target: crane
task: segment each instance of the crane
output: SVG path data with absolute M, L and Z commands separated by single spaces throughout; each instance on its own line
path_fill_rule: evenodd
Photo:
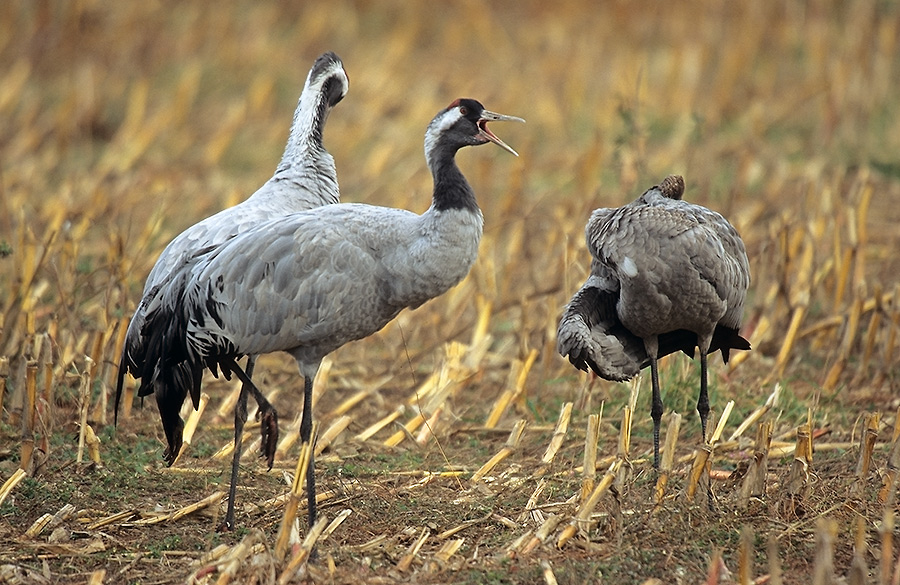
M 147 355 L 139 373 L 142 394 L 155 393 L 163 421 L 175 418 L 188 392 L 196 405 L 204 367 L 228 377 L 234 373 L 252 394 L 255 385 L 235 361 L 240 357 L 284 350 L 295 358 L 304 382 L 300 437 L 309 443 L 312 426 L 312 383 L 323 357 L 348 342 L 366 337 L 382 328 L 404 308 L 415 308 L 448 290 L 465 277 L 476 258 L 483 227 L 483 217 L 472 188 L 456 164 L 454 155 L 463 147 L 492 143 L 517 154 L 486 127 L 489 121 L 524 120 L 487 111 L 477 100 L 459 98 L 437 114 L 425 132 L 425 154 L 434 182 L 431 206 L 421 215 L 401 209 L 346 203 L 323 206 L 265 222 L 183 263 L 148 305 L 142 334 Z M 242 391 L 235 409 L 235 446 L 225 527 L 232 527 L 243 426 L 247 417 L 247 392 Z M 310 461 L 306 478 L 309 526 L 316 521 L 314 460 Z
M 750 350 L 750 343 L 739 334 L 746 293 L 750 282 L 749 263 L 742 240 L 733 226 L 719 213 L 682 200 L 685 185 L 682 176 L 670 175 L 660 184 L 646 191 L 638 199 L 621 207 L 596 209 L 584 229 L 592 261 L 588 279 L 567 304 L 557 328 L 557 351 L 580 370 L 590 369 L 605 380 L 623 381 L 631 379 L 649 364 L 651 371 L 652 396 L 651 415 L 654 425 L 654 467 L 659 467 L 659 435 L 663 406 L 661 401 L 657 359 L 679 350 L 693 357 L 695 347 L 700 349 L 700 391 L 697 405 L 704 443 L 709 409 L 707 386 L 707 355 L 718 350 L 727 364 L 731 349 Z
M 198 222 L 181 233 L 169 243 L 160 255 L 146 280 L 141 301 L 129 324 L 119 366 L 115 402 L 116 420 L 126 371 L 138 376 L 141 371 L 146 349 L 141 334 L 148 306 L 167 281 L 172 272 L 200 251 L 220 243 L 266 220 L 293 212 L 339 202 L 339 190 L 334 160 L 324 147 L 322 140 L 324 127 L 330 111 L 345 97 L 349 87 L 349 80 L 340 58 L 334 52 L 326 52 L 317 58 L 310 70 L 294 113 L 288 140 L 281 160 L 273 176 L 245 201 Z M 163 458 L 170 465 L 175 461 L 182 443 L 183 421 L 176 414 L 163 422 L 168 444 Z M 259 404 L 261 416 L 270 441 L 277 441 L 277 418 L 263 395 L 254 389 L 252 393 Z M 271 468 L 274 456 L 274 443 L 262 446 Z M 255 359 L 250 355 L 246 368 L 248 376 L 252 375 Z M 151 391 L 145 386 L 142 397 Z

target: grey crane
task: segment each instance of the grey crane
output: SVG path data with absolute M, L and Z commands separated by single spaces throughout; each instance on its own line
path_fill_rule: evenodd
M 557 351 L 580 370 L 590 369 L 603 379 L 621 381 L 631 379 L 649 364 L 651 371 L 652 398 L 651 413 L 654 424 L 654 467 L 659 466 L 659 433 L 663 409 L 656 359 L 680 350 L 693 357 L 695 347 L 700 349 L 700 393 L 697 405 L 704 443 L 709 409 L 707 390 L 707 355 L 719 349 L 726 364 L 731 349 L 750 350 L 750 343 L 739 334 L 745 297 L 750 281 L 749 263 L 742 240 L 732 225 L 721 215 L 702 206 L 683 201 L 684 183 L 682 176 L 672 175 L 624 207 L 595 209 L 584 230 L 592 261 L 589 278 L 566 306 L 558 326 Z
M 129 324 L 119 366 L 115 403 L 116 419 L 126 370 L 137 376 L 142 372 L 146 350 L 141 334 L 148 306 L 176 268 L 187 262 L 200 251 L 219 244 L 259 223 L 294 212 L 339 202 L 339 190 L 334 160 L 324 147 L 322 140 L 325 123 L 332 108 L 344 98 L 349 88 L 349 80 L 340 58 L 331 51 L 318 56 L 309 72 L 295 111 L 287 143 L 281 160 L 273 176 L 245 201 L 205 219 L 185 230 L 169 243 L 158 258 L 145 283 L 142 299 Z M 174 461 L 182 444 L 183 422 L 178 414 L 167 407 L 160 408 L 169 415 L 162 420 L 168 444 L 164 457 L 170 466 Z M 277 435 L 277 418 L 265 398 L 253 388 L 252 392 L 259 405 L 267 440 L 263 445 L 263 452 L 272 466 Z M 251 354 L 246 367 L 247 374 L 251 377 L 255 359 Z M 143 386 L 141 397 L 151 392 L 149 387 Z
M 474 99 L 458 99 L 437 114 L 425 133 L 425 156 L 434 181 L 432 205 L 421 215 L 405 210 L 359 204 L 328 205 L 265 222 L 184 263 L 148 305 L 142 334 L 147 351 L 141 378 L 141 393 L 155 392 L 163 419 L 176 414 L 188 392 L 196 405 L 204 367 L 229 377 L 233 372 L 252 393 L 253 383 L 236 362 L 239 357 L 285 350 L 295 358 L 304 381 L 304 400 L 300 431 L 302 441 L 310 441 L 312 422 L 312 383 L 323 357 L 349 341 L 361 339 L 379 330 L 406 307 L 414 308 L 448 290 L 464 278 L 475 261 L 484 221 L 474 193 L 454 160 L 459 148 L 493 142 L 512 153 L 517 154 L 487 128 L 488 121 L 524 120 L 490 112 Z M 247 392 L 242 391 L 235 410 L 235 449 L 225 526 L 233 526 L 235 496 L 243 426 L 246 420 Z M 310 461 L 307 476 L 308 511 L 310 527 L 316 518 L 314 461 Z

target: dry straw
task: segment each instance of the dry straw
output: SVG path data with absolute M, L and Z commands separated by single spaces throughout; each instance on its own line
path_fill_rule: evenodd
M 729 401 L 726 405 L 710 438 L 708 443 L 706 443 L 697 450 L 691 468 L 686 494 L 687 500 L 692 502 L 700 487 L 706 488 L 698 491 L 707 498 L 707 504 L 712 505 L 712 498 L 710 481 L 711 459 L 715 446 L 720 440 L 728 419 L 734 406 L 734 401 Z
M 603 405 L 601 405 L 600 413 L 589 415 L 587 419 L 587 427 L 585 438 L 582 479 L 580 495 L 580 501 L 585 502 L 593 491 L 596 474 L 596 466 L 600 424 L 601 424 L 603 412 Z
M 471 477 L 471 482 L 479 482 L 497 466 L 502 461 L 513 453 L 516 449 L 522 437 L 526 424 L 526 420 L 518 420 L 514 426 L 503 448 L 477 470 Z
M 594 488 L 586 500 L 582 501 L 576 513 L 569 523 L 561 532 L 557 540 L 556 546 L 563 549 L 579 530 L 587 533 L 594 510 L 602 497 L 606 494 L 615 481 L 620 477 L 620 472 L 623 466 L 628 464 L 627 459 L 628 447 L 630 443 L 631 427 L 631 407 L 625 407 L 619 435 L 619 449 L 617 455 L 599 482 Z
M 302 443 L 301 448 L 293 478 L 289 497 L 283 515 L 279 530 L 275 540 L 274 556 L 279 562 L 284 560 L 290 541 L 291 535 L 296 533 L 297 514 L 299 506 L 302 500 L 302 485 L 305 480 L 313 451 L 313 447 L 308 443 Z M 311 437 L 315 438 L 318 430 L 318 421 L 314 421 L 311 433 Z
M 745 477 L 741 487 L 739 505 L 745 509 L 749 506 L 751 498 L 764 496 L 766 492 L 766 485 L 768 466 L 768 456 L 771 445 L 771 438 L 773 426 L 772 421 L 764 421 L 758 425 L 754 451 Z
M 573 403 L 567 402 L 563 406 L 560 412 L 555 429 L 548 445 L 541 459 L 541 464 L 532 476 L 536 477 L 540 477 L 544 475 L 548 472 L 555 457 L 562 445 L 565 439 L 572 413 Z
M 202 417 L 210 398 L 208 394 L 203 392 L 200 397 L 197 409 L 191 409 L 183 430 L 182 445 L 172 464 L 174 466 L 178 463 L 181 458 L 190 447 L 200 419 Z

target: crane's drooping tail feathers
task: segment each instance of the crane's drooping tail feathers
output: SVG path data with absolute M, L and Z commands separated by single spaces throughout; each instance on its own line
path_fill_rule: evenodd
M 148 352 L 147 343 L 154 335 L 155 330 L 159 336 L 160 322 L 170 326 L 158 312 L 165 306 L 158 297 L 165 293 L 165 287 L 174 279 L 171 275 L 151 288 L 142 299 L 129 324 L 119 363 L 114 404 L 114 424 L 117 424 L 118 410 L 122 396 L 125 374 L 129 371 L 136 377 L 141 378 L 142 382 L 137 395 L 144 397 L 154 392 L 154 376 L 146 377 L 147 373 L 155 374 L 157 361 L 161 351 L 158 347 L 152 358 Z M 195 258 L 212 250 L 211 246 L 198 250 L 194 255 L 185 257 L 179 267 L 173 270 L 173 275 L 179 274 L 179 270 L 188 267 Z M 156 312 L 155 323 L 149 323 L 149 306 L 157 306 L 157 302 L 161 305 Z M 194 402 L 195 408 L 198 404 L 199 388 Z M 171 307 L 178 307 L 182 304 L 169 302 Z M 167 392 L 166 387 L 162 387 L 160 391 Z M 184 394 L 179 402 L 179 406 L 183 402 Z M 167 431 L 167 437 L 174 434 Z
M 724 363 L 728 363 L 730 351 L 732 349 L 742 350 L 746 351 L 751 350 L 751 345 L 748 340 L 741 336 L 738 329 L 721 326 L 717 326 L 713 336 L 710 352 L 717 350 L 721 351 Z
M 126 352 L 126 348 L 124 346 L 119 360 L 119 364 L 117 374 L 117 381 L 114 402 L 114 426 L 117 426 L 118 412 L 124 385 Z
M 190 296 L 187 291 L 191 273 L 191 263 L 186 261 L 168 282 L 166 290 L 155 297 L 148 307 L 140 337 L 145 351 L 144 360 L 138 372 L 142 381 L 137 395 L 143 397 L 153 393 L 156 399 L 168 444 L 164 458 L 171 466 L 181 447 L 183 427 L 180 411 L 186 397 L 190 395 L 194 409 L 198 409 L 203 369 L 207 367 L 216 378 L 220 367 L 224 377 L 230 381 L 237 355 L 227 340 L 211 355 L 205 356 L 188 337 L 188 326 L 191 321 L 203 325 L 205 315 L 221 325 L 218 313 L 220 306 L 212 300 L 212 282 L 200 293 L 201 301 Z M 210 247 L 200 251 L 194 260 L 207 253 L 215 248 Z M 202 289 L 194 288 L 195 294 Z M 213 258 L 214 253 L 205 258 Z
M 150 288 L 140 303 L 132 318 L 129 322 L 119 362 L 114 405 L 114 426 L 118 421 L 118 411 L 124 387 L 125 374 L 129 371 L 135 376 L 143 370 L 145 354 L 143 344 L 142 332 L 144 321 L 144 312 L 148 303 L 154 299 L 162 287 L 162 282 Z
M 168 445 L 164 457 L 170 466 L 181 448 L 183 427 L 180 411 L 186 397 L 190 393 L 195 409 L 199 403 L 200 384 L 204 365 L 187 347 L 187 331 L 188 315 L 182 302 L 168 302 L 164 299 L 157 303 L 147 314 L 141 333 L 144 343 L 145 354 L 143 368 L 140 372 L 141 384 L 138 392 L 139 396 L 155 395 Z
M 657 357 L 659 358 L 680 351 L 692 358 L 698 345 L 698 338 L 695 332 L 682 329 L 662 334 L 658 336 L 659 351 Z M 728 363 L 731 349 L 744 350 L 750 350 L 751 346 L 748 340 L 739 335 L 739 330 L 732 328 L 716 325 L 708 353 L 721 352 L 724 363 Z M 649 356 L 644 365 L 649 365 Z

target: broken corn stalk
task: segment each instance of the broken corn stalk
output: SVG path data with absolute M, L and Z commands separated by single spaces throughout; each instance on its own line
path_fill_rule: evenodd
M 274 555 L 279 562 L 283 561 L 287 552 L 290 538 L 301 500 L 303 483 L 306 477 L 312 453 L 312 447 L 309 442 L 305 442 L 301 446 L 288 500 L 285 509 L 277 536 L 274 551 Z M 318 422 L 314 421 L 310 437 L 315 437 L 318 430 Z
M 471 481 L 476 482 L 482 480 L 484 476 L 491 472 L 496 465 L 515 451 L 521 438 L 526 425 L 526 420 L 519 420 L 514 427 L 509 436 L 504 447 L 488 461 L 478 470 L 472 475 Z

